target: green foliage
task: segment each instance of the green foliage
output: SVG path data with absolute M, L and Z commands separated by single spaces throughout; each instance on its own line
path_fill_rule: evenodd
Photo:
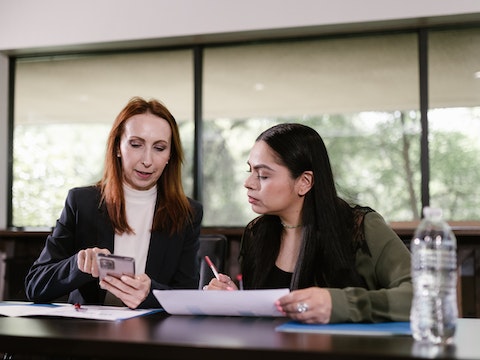
M 68 189 L 77 186 L 89 185 L 100 179 L 103 167 L 106 134 L 109 126 L 87 124 L 89 125 L 52 125 L 16 126 L 14 137 L 13 182 L 12 194 L 13 202 L 13 226 L 52 227 L 61 212 Z
M 432 144 L 430 151 L 431 181 L 430 184 L 431 204 L 443 208 L 445 218 L 452 220 L 478 219 L 480 206 L 480 193 L 479 189 L 480 179 L 480 147 L 475 145 L 470 138 L 461 133 L 447 132 L 436 132 L 431 135 L 430 143 Z
M 372 113 L 347 115 L 327 115 L 298 118 L 279 118 L 219 119 L 204 121 L 204 134 L 202 146 L 204 226 L 243 226 L 255 216 L 247 201 L 244 183 L 248 168 L 246 162 L 255 138 L 265 129 L 279 122 L 300 122 L 313 127 L 318 131 L 326 143 L 340 196 L 351 202 L 373 207 L 389 221 L 405 221 L 419 219 L 421 205 L 420 180 L 420 122 L 416 113 Z M 102 175 L 106 136 L 110 126 L 106 124 L 53 125 L 16 126 L 14 135 L 13 220 L 15 226 L 53 226 L 62 208 L 68 189 L 95 183 Z M 443 207 L 446 220 L 478 220 L 480 172 L 480 145 L 474 132 L 470 133 L 459 128 L 430 130 L 429 148 L 431 205 Z M 185 154 L 183 181 L 187 195 L 193 191 L 193 122 L 179 123 Z

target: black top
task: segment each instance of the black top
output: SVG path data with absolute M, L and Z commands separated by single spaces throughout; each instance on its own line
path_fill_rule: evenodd
M 291 280 L 293 274 L 291 272 L 287 272 L 282 270 L 276 266 L 274 266 L 271 270 L 267 278 L 266 284 L 268 284 L 268 288 L 274 289 L 279 288 L 290 288 L 290 284 Z

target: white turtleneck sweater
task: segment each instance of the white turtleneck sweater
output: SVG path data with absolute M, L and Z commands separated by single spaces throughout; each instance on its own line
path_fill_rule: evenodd
M 156 186 L 148 190 L 136 190 L 125 184 L 123 186 L 125 199 L 126 215 L 129 226 L 133 229 L 134 234 L 116 234 L 114 238 L 114 254 L 124 256 L 132 256 L 135 260 L 135 272 L 138 274 L 145 273 L 145 268 L 149 246 L 154 213 L 157 194 L 157 190 Z

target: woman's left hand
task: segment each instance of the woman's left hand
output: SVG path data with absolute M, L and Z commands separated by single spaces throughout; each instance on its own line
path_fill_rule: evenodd
M 313 324 L 316 323 L 328 323 L 330 320 L 332 308 L 332 301 L 331 296 L 328 290 L 317 287 L 311 287 L 305 289 L 295 290 L 277 300 L 276 305 L 279 311 L 283 312 L 287 316 L 297 321 Z
M 124 275 L 119 279 L 112 276 L 106 276 L 100 283 L 100 287 L 108 291 L 120 299 L 127 306 L 132 309 L 137 308 L 147 297 L 150 291 L 151 285 L 151 280 L 148 275 L 144 274 L 133 276 Z

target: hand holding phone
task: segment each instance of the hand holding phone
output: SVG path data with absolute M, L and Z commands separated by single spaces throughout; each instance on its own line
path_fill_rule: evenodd
M 123 275 L 127 275 L 133 277 L 135 274 L 135 263 L 134 258 L 130 257 L 110 254 L 97 253 L 97 261 L 99 272 L 99 279 L 102 280 L 106 275 L 113 276 L 119 278 Z

